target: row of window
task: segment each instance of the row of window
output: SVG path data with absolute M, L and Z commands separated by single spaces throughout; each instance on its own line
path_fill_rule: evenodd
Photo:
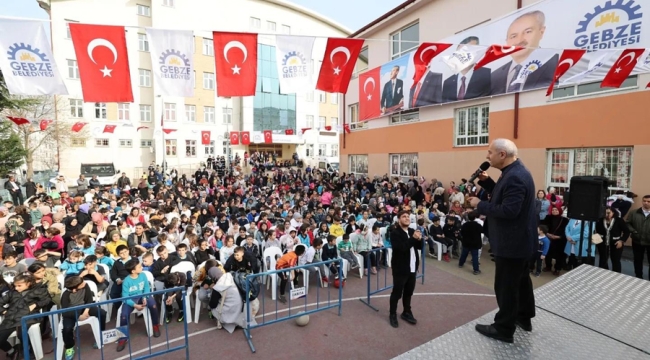
M 197 140 L 185 140 L 185 153 L 186 157 L 197 157 Z M 167 156 L 177 156 L 177 140 L 173 139 L 165 139 L 165 150 Z M 111 146 L 111 139 L 107 138 L 96 138 L 94 145 L 98 148 L 107 148 Z M 211 140 L 210 145 L 204 145 L 204 155 L 215 155 L 216 142 Z M 117 140 L 119 148 L 133 148 L 133 140 L 129 139 L 119 139 Z M 71 141 L 71 147 L 86 147 L 87 143 L 85 139 L 81 139 L 73 138 Z M 140 141 L 140 148 L 150 148 L 154 145 L 154 140 L 144 139 Z M 227 142 L 223 142 L 223 146 L 224 148 L 222 153 L 226 153 Z
M 551 149 L 547 151 L 546 187 L 555 187 L 561 195 L 569 189 L 570 179 L 574 176 L 601 176 L 609 178 L 612 182 L 609 187 L 610 195 L 619 190 L 628 191 L 631 187 L 631 176 L 633 152 L 633 147 L 618 147 L 614 148 L 587 148 L 565 149 Z M 389 154 L 390 175 L 400 177 L 418 176 L 418 154 Z M 368 175 L 368 155 L 348 155 L 348 170 L 350 174 Z
M 86 147 L 88 142 L 84 139 L 76 138 L 71 138 L 71 147 Z M 110 139 L 106 138 L 96 138 L 95 141 L 95 147 L 110 147 Z M 119 147 L 124 148 L 133 148 L 133 140 L 129 139 L 118 139 Z M 140 142 L 140 148 L 149 148 L 153 146 L 153 140 L 147 139 L 141 139 Z
M 306 118 L 305 127 L 310 129 L 315 127 L 314 126 L 314 116 L 312 115 L 306 115 Z M 318 119 L 318 129 L 324 129 L 327 124 L 326 117 L 324 116 L 319 116 Z M 330 120 L 329 127 L 330 125 L 334 131 L 338 125 L 338 117 L 331 117 Z
M 339 155 L 339 144 L 331 144 L 328 148 L 327 144 L 318 144 L 318 153 L 315 152 L 315 148 L 314 144 L 308 144 L 306 147 L 306 156 L 309 157 L 321 156 L 336 157 Z M 329 152 L 328 150 L 329 147 Z
M 249 23 L 251 29 L 262 29 L 262 19 L 254 17 L 250 17 Z M 265 31 L 272 32 L 277 32 L 277 26 L 276 22 L 271 21 L 267 20 L 266 23 L 266 27 Z M 291 34 L 291 26 L 282 24 L 281 27 L 281 33 L 287 35 Z
M 117 120 L 124 121 L 131 121 L 136 120 L 131 118 L 131 104 L 127 103 L 117 103 Z M 83 100 L 79 99 L 70 99 L 70 113 L 72 118 L 84 118 L 83 107 Z M 176 103 L 164 103 L 164 121 L 176 121 L 178 120 Z M 139 105 L 139 122 L 152 122 L 152 105 Z M 97 119 L 107 120 L 107 103 L 94 103 L 95 117 Z M 215 123 L 215 108 L 210 106 L 203 106 L 203 122 L 208 123 Z M 185 105 L 185 116 L 184 120 L 190 122 L 196 122 L 196 105 Z M 224 107 L 222 110 L 222 124 L 228 125 L 232 123 L 232 108 Z

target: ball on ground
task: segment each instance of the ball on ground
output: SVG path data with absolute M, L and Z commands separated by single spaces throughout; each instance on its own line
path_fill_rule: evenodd
M 296 318 L 296 324 L 301 327 L 302 327 L 306 326 L 309 322 L 309 315 L 303 315 L 301 316 Z

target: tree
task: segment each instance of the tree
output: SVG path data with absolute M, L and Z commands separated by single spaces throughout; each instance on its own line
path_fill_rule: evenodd
M 7 174 L 12 172 L 19 168 L 23 163 L 27 152 L 25 151 L 20 137 L 12 130 L 13 124 L 10 122 L 4 121 L 0 123 L 0 177 L 4 178 Z
M 0 69 L 0 112 L 2 112 L 6 109 L 7 110 L 18 109 L 31 104 L 36 100 L 30 98 L 26 98 L 14 97 L 10 95 L 5 83 L 3 74 Z

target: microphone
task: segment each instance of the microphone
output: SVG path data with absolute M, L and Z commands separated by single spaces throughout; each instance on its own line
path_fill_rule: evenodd
M 490 164 L 487 160 L 480 165 L 480 167 L 472 175 L 468 181 L 468 183 L 473 183 L 476 178 L 483 172 L 488 170 L 490 168 Z

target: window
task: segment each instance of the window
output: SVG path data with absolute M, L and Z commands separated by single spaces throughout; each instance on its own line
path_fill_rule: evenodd
M 207 123 L 215 123 L 215 109 L 214 107 L 206 106 L 204 108 L 204 122 Z
M 70 20 L 66 19 L 66 39 L 71 39 L 71 34 L 69 25 L 71 24 L 69 23 L 77 23 L 77 21 Z
M 232 108 L 225 107 L 224 109 L 223 107 L 223 124 L 232 124 Z
M 139 32 L 138 37 L 138 47 L 139 51 L 148 52 L 149 52 L 149 43 L 146 34 L 140 34 Z
M 410 109 L 408 110 L 400 111 L 399 113 L 395 113 L 390 116 L 390 124 L 399 124 L 403 123 L 419 121 L 419 109 Z
M 151 10 L 149 6 L 148 6 L 137 4 L 137 15 L 149 17 L 151 16 Z
M 285 34 L 291 34 L 291 27 L 288 25 L 282 25 L 282 33 Z
M 206 156 L 215 155 L 215 144 L 216 144 L 214 140 L 211 140 L 209 145 L 207 145 L 204 147 Z
M 607 88 L 609 87 L 601 88 L 600 86 L 601 82 L 593 82 L 576 85 L 572 85 L 564 87 L 559 87 L 553 90 L 552 99 L 560 99 L 570 97 L 587 95 L 597 93 L 602 93 L 619 91 L 621 89 L 637 88 L 638 84 L 638 75 L 633 75 L 624 80 L 619 88 Z
M 71 138 L 71 146 L 74 147 L 86 147 L 86 140 L 84 139 Z
M 338 104 L 338 95 L 336 94 L 331 94 L 330 96 L 330 100 L 331 104 L 336 104 L 334 105 Z
M 175 139 L 166 139 L 165 142 L 165 151 L 167 156 L 177 156 L 177 143 Z
M 130 104 L 126 103 L 118 103 L 118 120 L 126 121 L 130 120 Z
M 151 105 L 139 105 L 140 113 L 140 122 L 151 122 L 152 120 L 152 114 Z
M 250 27 L 252 28 L 259 29 L 261 26 L 261 21 L 259 18 L 251 17 L 250 18 Z
M 355 73 L 359 73 L 364 71 L 368 69 L 368 48 L 367 46 L 362 48 L 359 54 L 357 61 L 355 65 Z
M 68 78 L 73 79 L 79 79 L 79 71 L 76 60 L 72 60 L 68 59 L 67 61 L 68 71 Z
M 185 141 L 186 147 L 186 157 L 196 157 L 196 140 L 187 140 Z
M 105 139 L 96 139 L 95 142 L 95 146 L 98 147 L 109 147 L 109 139 L 103 138 Z
M 95 103 L 95 118 L 98 119 L 107 119 L 107 107 L 106 103 Z
M 480 146 L 489 144 L 489 104 L 456 109 L 455 112 L 454 131 L 455 137 L 454 146 Z
M 415 23 L 391 35 L 391 40 L 392 44 L 391 49 L 391 53 L 392 59 L 397 58 L 415 49 L 419 44 L 419 23 Z
M 132 146 L 132 140 L 128 139 L 120 139 L 119 142 L 119 147 L 124 148 L 131 148 Z
M 314 126 L 314 116 L 312 115 L 306 115 L 306 119 L 305 126 L 307 128 L 313 128 Z
M 348 155 L 349 168 L 349 172 L 356 174 L 368 174 L 368 155 Z
M 164 103 L 164 120 L 167 121 L 176 121 L 176 104 L 174 103 Z
M 212 39 L 203 38 L 202 41 L 202 51 L 203 55 L 212 56 L 214 56 L 214 43 Z
M 319 119 L 318 128 L 322 130 L 326 125 L 326 117 L 324 116 L 319 116 Z
M 174 0 L 163 0 L 163 6 L 173 7 L 174 5 Z
M 71 116 L 77 118 L 82 118 L 83 116 L 83 100 L 79 99 L 70 99 L 70 102 Z
M 326 151 L 327 153 L 327 145 L 325 144 L 319 144 L 318 152 L 318 156 L 327 156 Z
M 333 157 L 338 157 L 338 144 L 331 144 L 330 147 L 331 147 L 331 151 L 330 156 Z
M 148 148 L 153 146 L 153 140 L 144 140 L 144 139 L 140 141 L 140 147 L 144 148 Z
M 319 98 L 319 102 L 322 103 L 326 103 L 327 101 L 327 94 L 325 92 L 321 91 L 319 91 L 318 94 Z
M 306 148 L 306 156 L 309 157 L 314 157 L 315 155 L 314 148 L 314 144 L 308 144 Z
M 570 179 L 574 176 L 602 176 L 608 178 L 614 182 L 609 187 L 610 195 L 614 193 L 618 190 L 628 191 L 631 187 L 631 168 L 633 153 L 633 147 L 623 147 L 619 148 L 589 148 L 567 149 L 551 149 L 547 151 L 547 160 L 546 181 L 547 187 L 555 187 L 558 194 L 562 195 L 569 189 Z
M 364 122 L 360 122 L 358 119 L 359 114 L 358 103 L 356 103 L 348 106 L 349 112 L 350 126 L 350 130 L 360 129 L 364 129 L 368 127 L 367 122 L 363 121 Z
M 204 72 L 203 75 L 203 87 L 204 89 L 213 90 L 215 85 L 215 80 L 214 73 L 210 73 Z
M 151 87 L 151 71 L 146 69 L 139 69 L 139 86 L 144 87 Z
M 185 105 L 185 112 L 186 120 L 190 122 L 196 122 L 196 106 L 194 105 Z
M 229 140 L 226 140 L 222 142 L 222 154 L 225 155 L 228 153 Z M 251 153 L 253 152 L 251 149 Z
M 418 154 L 390 154 L 390 168 L 391 176 L 405 177 L 412 176 L 418 176 Z
M 276 30 L 276 23 L 271 21 L 267 21 L 267 30 L 275 32 Z
M 333 131 L 336 131 L 338 124 L 338 117 L 331 117 L 330 126 L 331 126 Z
M 311 92 L 306 93 L 306 101 L 311 102 L 313 102 L 314 99 L 314 95 L 313 91 Z

